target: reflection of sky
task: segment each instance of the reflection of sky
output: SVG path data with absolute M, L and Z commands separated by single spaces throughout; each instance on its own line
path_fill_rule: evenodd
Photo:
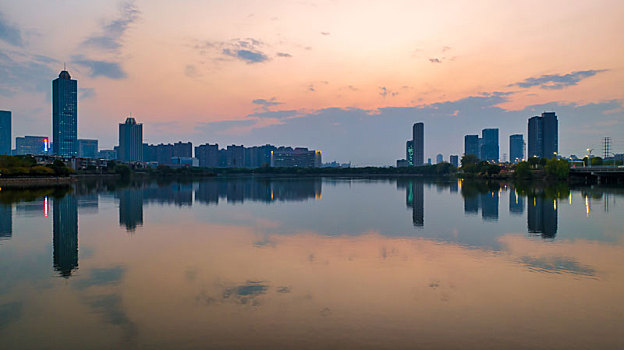
M 375 348 L 408 348 L 408 344 L 435 344 L 450 348 L 460 340 L 477 345 L 485 329 L 497 345 L 524 343 L 529 348 L 613 347 L 619 337 L 624 309 L 620 302 L 624 283 L 622 229 L 624 222 L 616 195 L 610 195 L 609 213 L 596 197 L 589 218 L 581 192 L 572 191 L 572 205 L 566 200 L 558 201 L 558 231 L 554 240 L 544 240 L 527 234 L 527 211 L 509 213 L 509 194 L 499 193 L 498 221 L 485 220 L 481 215 L 465 215 L 462 194 L 430 183 L 423 186 L 424 226 L 416 228 L 405 187 L 398 187 L 395 181 L 333 180 L 323 184 L 322 195 L 294 201 L 222 201 L 208 205 L 199 204 L 191 191 L 192 206 L 178 204 L 189 196 L 164 193 L 169 199 L 156 199 L 141 208 L 144 222 L 131 236 L 119 222 L 120 196 L 100 195 L 97 212 L 78 208 L 79 268 L 67 279 L 57 277 L 52 268 L 52 218 L 14 211 L 12 237 L 0 244 L 0 333 L 0 348 L 77 348 L 86 336 L 101 348 L 138 347 L 197 348 L 209 342 L 217 347 L 286 347 L 313 348 L 375 343 Z M 27 338 L 19 337 L 26 329 L 41 336 Z M 197 184 L 179 188 L 190 191 L 198 189 Z

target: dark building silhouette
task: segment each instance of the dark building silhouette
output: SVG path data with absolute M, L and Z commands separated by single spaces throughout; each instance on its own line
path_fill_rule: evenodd
M 509 151 L 510 157 L 509 159 L 511 163 L 518 163 L 524 159 L 524 139 L 522 134 L 513 134 L 515 135 L 510 135 L 509 140 Z
M 276 167 L 319 167 L 322 165 L 321 152 L 317 150 L 309 150 L 305 148 L 278 147 L 277 150 L 273 151 L 271 155 L 271 166 Z
M 178 142 L 173 144 L 173 157 L 177 157 L 192 158 L 192 153 L 193 149 L 192 144 L 193 143 L 189 142 L 184 143 L 180 141 Z
M 524 197 L 520 196 L 516 191 L 510 191 L 509 196 L 509 210 L 510 214 L 515 215 L 520 215 L 524 213 Z
M 219 153 L 218 144 L 211 145 L 209 144 L 203 144 L 205 145 L 195 146 L 195 157 L 198 159 L 200 167 L 218 167 Z
M 536 235 L 541 235 L 541 237 L 550 239 L 555 238 L 557 231 L 558 218 L 556 200 L 545 198 L 541 196 L 527 196 L 527 219 L 528 233 Z
M 479 158 L 480 158 L 479 136 L 477 135 L 465 135 L 464 142 L 464 154 L 467 155 L 473 155 Z
M 122 161 L 143 161 L 143 141 L 142 124 L 136 122 L 135 118 L 131 117 L 127 117 L 125 123 L 119 123 L 119 143 L 118 158 Z
M 119 223 L 121 226 L 125 226 L 127 232 L 134 232 L 138 226 L 143 226 L 143 189 L 139 188 L 126 188 L 117 192 L 117 196 L 119 200 Z
M 413 125 L 413 157 L 412 166 L 420 166 L 424 165 L 424 123 L 420 122 Z
M 450 155 L 449 161 L 453 166 L 458 167 L 459 165 L 459 159 L 458 155 Z
M 10 155 L 12 146 L 11 144 L 12 136 L 12 113 L 9 111 L 0 110 L 0 155 Z
M 545 112 L 540 116 L 531 117 L 528 121 L 528 157 L 551 158 L 557 154 L 558 150 L 558 122 L 556 114 L 553 112 Z
M 0 204 L 0 240 L 4 239 L 8 239 L 12 237 L 12 219 L 13 209 L 11 204 L 6 205 L 4 204 Z
M 53 200 L 53 265 L 55 270 L 62 276 L 67 278 L 71 276 L 72 272 L 78 268 L 78 220 L 77 201 L 75 197 L 71 195 L 67 195 L 62 198 L 57 198 Z
M 267 167 L 271 165 L 271 153 L 277 150 L 276 146 L 271 145 L 267 144 L 262 146 L 257 146 L 245 148 L 245 166 L 251 168 L 263 167 Z
M 482 129 L 482 135 L 480 149 L 480 159 L 485 161 L 498 162 L 499 158 L 499 128 L 491 128 L 489 129 Z
M 77 81 L 72 79 L 69 73 L 65 70 L 60 72 L 59 77 L 52 82 L 53 93 L 52 100 L 53 103 L 52 114 L 53 136 L 52 134 L 53 150 L 54 154 L 66 157 L 74 157 L 78 155 L 77 134 Z
M 245 150 L 244 146 L 228 145 L 226 151 L 226 167 L 243 168 L 245 165 Z

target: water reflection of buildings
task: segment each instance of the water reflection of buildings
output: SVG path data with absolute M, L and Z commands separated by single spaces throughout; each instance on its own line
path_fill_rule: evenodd
M 301 201 L 309 199 L 317 199 L 321 197 L 322 181 L 320 178 L 312 178 L 308 179 L 242 179 L 223 181 L 216 180 L 212 181 L 200 182 L 195 193 L 195 199 L 199 202 L 205 204 L 217 204 L 220 199 L 226 199 L 228 202 L 235 203 L 247 201 L 273 202 L 278 201 Z
M 557 199 L 550 199 L 539 196 L 527 196 L 527 220 L 528 232 L 532 234 L 539 235 L 543 238 L 555 238 L 557 231 L 558 214 L 557 211 Z
M 126 227 L 127 232 L 131 232 L 135 231 L 137 226 L 143 226 L 143 193 L 141 189 L 133 188 L 128 188 L 119 191 L 117 194 L 119 201 L 119 224 Z
M 414 226 L 419 227 L 424 227 L 424 182 L 421 180 L 397 180 L 397 188 L 405 188 L 406 192 L 406 203 L 407 207 L 412 209 L 412 218 Z
M 480 209 L 481 211 L 482 219 L 486 221 L 497 221 L 499 216 L 499 191 L 486 191 L 488 192 L 470 195 L 464 195 L 464 213 L 470 215 L 477 215 Z
M 242 179 L 214 180 L 203 181 L 196 184 L 185 184 L 175 183 L 163 185 L 151 184 L 145 184 L 118 190 L 115 195 L 119 200 L 119 222 L 121 226 L 125 226 L 128 232 L 134 232 L 138 226 L 143 226 L 143 206 L 150 204 L 189 206 L 193 205 L 193 191 L 197 202 L 204 204 L 218 204 L 220 199 L 226 199 L 228 203 L 242 203 L 246 201 L 259 201 L 268 203 L 278 201 L 300 201 L 312 198 L 317 199 L 321 197 L 322 180 L 318 178 L 302 179 L 265 179 L 243 178 Z
M 0 204 L 0 240 L 4 239 L 8 239 L 12 237 L 12 219 L 13 209 L 11 204 L 6 205 L 4 204 Z
M 54 269 L 60 273 L 60 275 L 66 278 L 70 276 L 74 270 L 78 268 L 78 209 L 76 196 L 67 195 L 62 198 L 57 198 L 53 200 L 53 263 Z
M 524 212 L 524 197 L 520 196 L 515 190 L 510 190 L 509 195 L 509 210 L 510 214 L 515 215 L 522 215 Z

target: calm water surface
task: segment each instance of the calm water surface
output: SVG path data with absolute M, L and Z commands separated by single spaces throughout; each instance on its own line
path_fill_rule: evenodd
M 541 189 L 455 182 L 439 184 L 404 178 L 391 180 L 331 179 L 243 179 L 188 183 L 109 185 L 98 183 L 77 185 L 69 195 L 60 191 L 0 192 L 0 349 L 112 349 L 116 348 L 169 349 L 624 349 L 624 189 L 579 188 L 570 190 L 564 187 Z

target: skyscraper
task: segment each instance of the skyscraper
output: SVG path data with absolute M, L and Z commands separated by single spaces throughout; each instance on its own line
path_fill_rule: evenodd
M 437 154 L 436 157 L 436 164 L 439 164 L 443 162 L 443 155 L 441 154 Z
M 451 164 L 456 167 L 460 166 L 459 165 L 459 159 L 458 155 L 450 155 L 450 164 Z
M 482 129 L 482 143 L 480 151 L 480 156 L 481 160 L 489 161 L 494 162 L 498 162 L 499 158 L 499 128 L 491 128 L 489 129 Z
M 72 80 L 69 73 L 64 69 L 59 75 L 59 77 L 52 82 L 53 92 L 53 138 L 53 152 L 58 155 L 69 157 L 77 156 L 77 80 Z
M 137 124 L 135 118 L 131 117 L 128 117 L 125 122 L 119 124 L 119 149 L 118 158 L 122 161 L 142 161 L 143 159 L 142 124 Z
M 473 155 L 477 157 L 478 158 L 480 157 L 479 146 L 479 136 L 477 135 L 465 135 L 464 146 L 464 154 L 467 155 Z
M 12 116 L 10 111 L 4 111 L 0 110 L 0 155 L 10 155 L 11 153 L 12 126 Z
M 413 166 L 422 166 L 424 163 L 424 123 L 421 122 L 413 124 L 413 128 L 413 160 L 412 162 Z
M 513 134 L 515 135 L 510 135 L 509 140 L 509 146 L 510 162 L 514 163 L 518 163 L 524 159 L 524 142 L 522 134 Z
M 531 117 L 528 121 L 528 157 L 549 158 L 555 156 L 558 152 L 558 122 L 556 114 L 553 112 L 545 112 L 540 116 Z

